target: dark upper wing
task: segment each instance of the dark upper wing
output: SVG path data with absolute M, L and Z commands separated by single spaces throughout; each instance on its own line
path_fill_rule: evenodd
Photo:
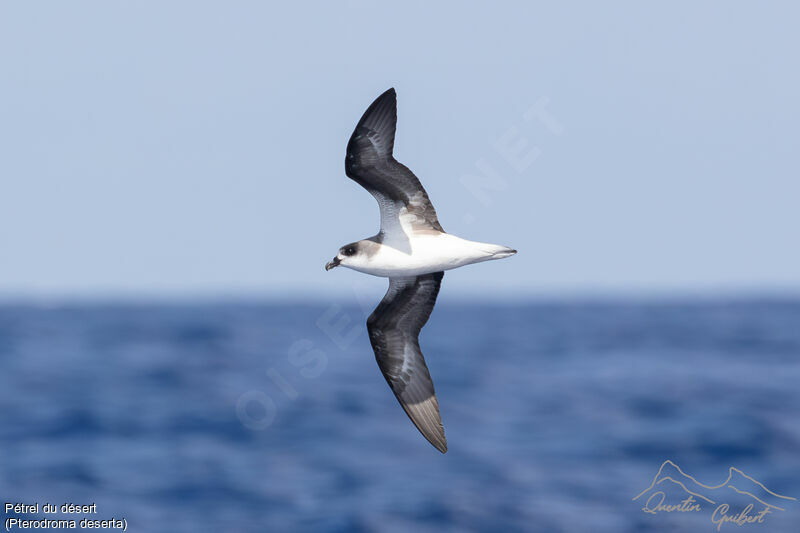
M 433 384 L 419 345 L 419 332 L 428 320 L 435 303 L 443 276 L 443 271 L 415 277 L 401 278 L 390 278 L 389 289 L 381 302 L 368 319 L 367 324 L 370 339 L 380 369 L 403 408 L 415 425 L 427 440 L 443 453 L 447 452 L 447 445 Z
M 408 239 L 403 235 L 398 235 L 398 231 L 408 232 L 443 231 L 433 207 L 426 192 L 415 175 L 406 167 L 394 159 L 393 152 L 397 117 L 395 89 L 389 89 L 371 104 L 358 123 L 348 143 L 345 164 L 346 174 L 372 194 L 378 201 L 381 211 L 381 233 L 391 238 Z M 405 219 L 405 229 L 399 218 L 406 214 L 413 215 Z

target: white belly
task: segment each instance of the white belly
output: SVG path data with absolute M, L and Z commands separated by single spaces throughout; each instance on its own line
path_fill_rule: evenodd
M 470 241 L 445 233 L 416 235 L 410 241 L 411 253 L 409 254 L 387 245 L 382 245 L 376 253 L 370 257 L 367 263 L 349 267 L 361 272 L 382 277 L 394 277 L 413 276 L 452 269 L 469 264 L 506 257 L 515 254 L 513 250 L 503 246 Z

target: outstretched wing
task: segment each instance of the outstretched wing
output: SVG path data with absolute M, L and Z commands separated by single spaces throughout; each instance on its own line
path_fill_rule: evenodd
M 404 410 L 423 436 L 442 453 L 447 452 L 447 444 L 432 380 L 419 345 L 419 332 L 427 321 L 434 306 L 444 272 L 438 272 L 414 277 L 390 278 L 388 291 L 366 322 L 371 343 L 380 369 Z
M 379 203 L 381 214 L 381 229 L 378 238 L 386 244 L 410 251 L 408 241 L 410 233 L 443 232 L 434 208 L 419 180 L 409 169 L 394 159 L 393 153 L 397 116 L 395 92 L 393 88 L 386 91 L 371 104 L 358 123 L 348 143 L 345 164 L 346 174 L 373 195 Z

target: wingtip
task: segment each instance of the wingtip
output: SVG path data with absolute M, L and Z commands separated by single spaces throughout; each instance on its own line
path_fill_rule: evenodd
M 402 398 L 398 396 L 402 407 L 416 428 L 427 441 L 444 455 L 447 451 L 448 447 L 444 427 L 442 423 L 438 405 L 438 401 L 435 394 L 420 402 L 410 403 L 404 402 Z
M 392 156 L 397 118 L 397 107 L 396 94 L 394 88 L 390 88 L 376 98 L 364 112 L 348 142 L 345 164 L 346 174 L 352 178 L 359 166 L 373 164 L 375 158 L 381 159 Z
M 427 428 L 423 429 L 423 427 L 417 426 L 420 431 L 427 441 L 439 451 L 443 454 L 446 454 L 448 450 L 448 445 L 446 436 L 444 430 L 444 426 L 440 423 L 436 429 L 430 430 L 433 428 Z
M 446 454 L 448 450 L 447 440 L 444 431 L 444 427 L 440 421 L 438 427 L 434 429 L 429 426 L 422 425 L 419 420 L 412 419 L 412 421 L 425 439 L 442 454 Z
M 422 434 L 428 442 L 442 454 L 446 454 L 448 450 L 448 446 L 446 438 L 443 432 L 439 435 L 431 435 L 424 433 Z
M 383 92 L 380 96 L 375 99 L 373 105 L 380 105 L 383 103 L 388 101 L 393 103 L 389 105 L 396 105 L 396 90 L 392 87 L 387 90 Z
M 430 444 L 443 454 L 447 454 L 448 448 L 447 439 L 445 433 L 444 427 L 439 417 L 438 427 L 434 429 L 430 428 L 430 427 L 423 429 L 423 427 L 417 426 L 422 434 Z M 438 414 L 438 400 L 437 403 L 437 416 Z

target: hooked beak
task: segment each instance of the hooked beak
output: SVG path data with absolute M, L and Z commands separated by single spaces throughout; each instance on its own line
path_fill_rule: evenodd
M 338 257 L 334 257 L 332 260 L 325 265 L 325 270 L 328 271 L 337 266 L 341 263 L 340 259 Z

